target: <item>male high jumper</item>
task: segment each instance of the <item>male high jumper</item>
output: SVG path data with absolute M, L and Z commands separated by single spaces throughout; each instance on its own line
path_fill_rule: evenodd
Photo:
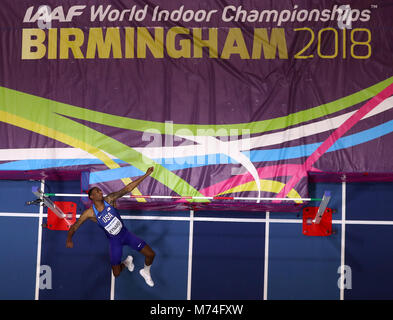
M 145 256 L 145 261 L 144 268 L 139 271 L 141 275 L 149 286 L 153 287 L 154 283 L 150 274 L 150 268 L 155 257 L 155 253 L 152 249 L 146 242 L 127 230 L 116 208 L 116 200 L 131 192 L 135 188 L 148 176 L 152 173 L 154 168 L 150 167 L 143 176 L 132 182 L 119 191 L 111 193 L 104 197 L 102 190 L 97 187 L 91 188 L 88 192 L 89 199 L 93 200 L 93 205 L 82 213 L 79 219 L 70 227 L 66 242 L 66 248 L 73 248 L 72 237 L 78 228 L 88 219 L 97 223 L 104 231 L 109 241 L 110 259 L 113 273 L 115 277 L 119 276 L 125 266 L 131 273 L 134 269 L 133 258 L 130 254 L 124 261 L 121 261 L 122 255 L 122 249 L 124 245 L 127 245 Z

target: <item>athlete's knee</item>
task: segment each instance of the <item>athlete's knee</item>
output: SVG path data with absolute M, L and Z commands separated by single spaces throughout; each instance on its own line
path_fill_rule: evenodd
M 150 248 L 150 250 L 148 252 L 148 257 L 152 259 L 154 259 L 155 255 L 156 255 L 155 251 Z
M 121 267 L 119 266 L 114 266 L 113 265 L 112 270 L 114 277 L 118 277 L 120 275 L 121 271 Z
M 141 251 L 141 252 L 145 257 L 150 259 L 153 260 L 156 254 L 152 248 L 150 246 L 146 245 Z

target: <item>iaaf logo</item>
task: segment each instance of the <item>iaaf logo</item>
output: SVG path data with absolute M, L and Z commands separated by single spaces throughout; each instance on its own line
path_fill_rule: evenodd
M 57 7 L 52 10 L 50 6 L 46 5 L 43 5 L 38 7 L 37 11 L 34 14 L 34 6 L 29 7 L 26 11 L 23 21 L 25 23 L 33 23 L 37 22 L 38 27 L 41 29 L 51 29 L 51 22 L 56 20 L 60 22 L 71 22 L 73 18 L 82 15 L 83 11 L 86 7 L 86 5 L 78 5 L 70 7 L 66 14 L 65 14 L 64 10 L 62 6 Z

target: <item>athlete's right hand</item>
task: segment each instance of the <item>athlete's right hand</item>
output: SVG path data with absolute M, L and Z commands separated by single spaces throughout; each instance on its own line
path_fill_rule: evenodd
M 66 243 L 66 248 L 73 248 L 73 242 L 71 240 L 67 240 Z
M 149 167 L 146 172 L 146 175 L 150 175 L 154 170 L 154 169 L 153 165 L 152 167 Z

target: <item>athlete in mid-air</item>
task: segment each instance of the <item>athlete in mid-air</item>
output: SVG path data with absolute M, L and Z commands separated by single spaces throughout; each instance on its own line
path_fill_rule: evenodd
M 146 242 L 127 230 L 116 208 L 116 200 L 131 192 L 135 188 L 148 176 L 153 172 L 153 167 L 150 167 L 143 176 L 132 182 L 119 191 L 111 193 L 104 197 L 102 190 L 97 187 L 92 188 L 88 191 L 88 195 L 94 204 L 82 213 L 79 219 L 70 227 L 66 242 L 66 248 L 73 248 L 73 244 L 72 237 L 78 228 L 87 220 L 91 220 L 97 223 L 104 231 L 109 241 L 110 257 L 110 261 L 115 278 L 119 275 L 126 266 L 131 273 L 134 269 L 133 258 L 130 254 L 124 261 L 121 261 L 122 255 L 122 249 L 124 245 L 128 245 L 133 249 L 138 251 L 145 256 L 144 268 L 139 271 L 141 275 L 149 286 L 153 287 L 154 283 L 150 274 L 150 268 L 155 257 L 155 253 L 152 249 Z

